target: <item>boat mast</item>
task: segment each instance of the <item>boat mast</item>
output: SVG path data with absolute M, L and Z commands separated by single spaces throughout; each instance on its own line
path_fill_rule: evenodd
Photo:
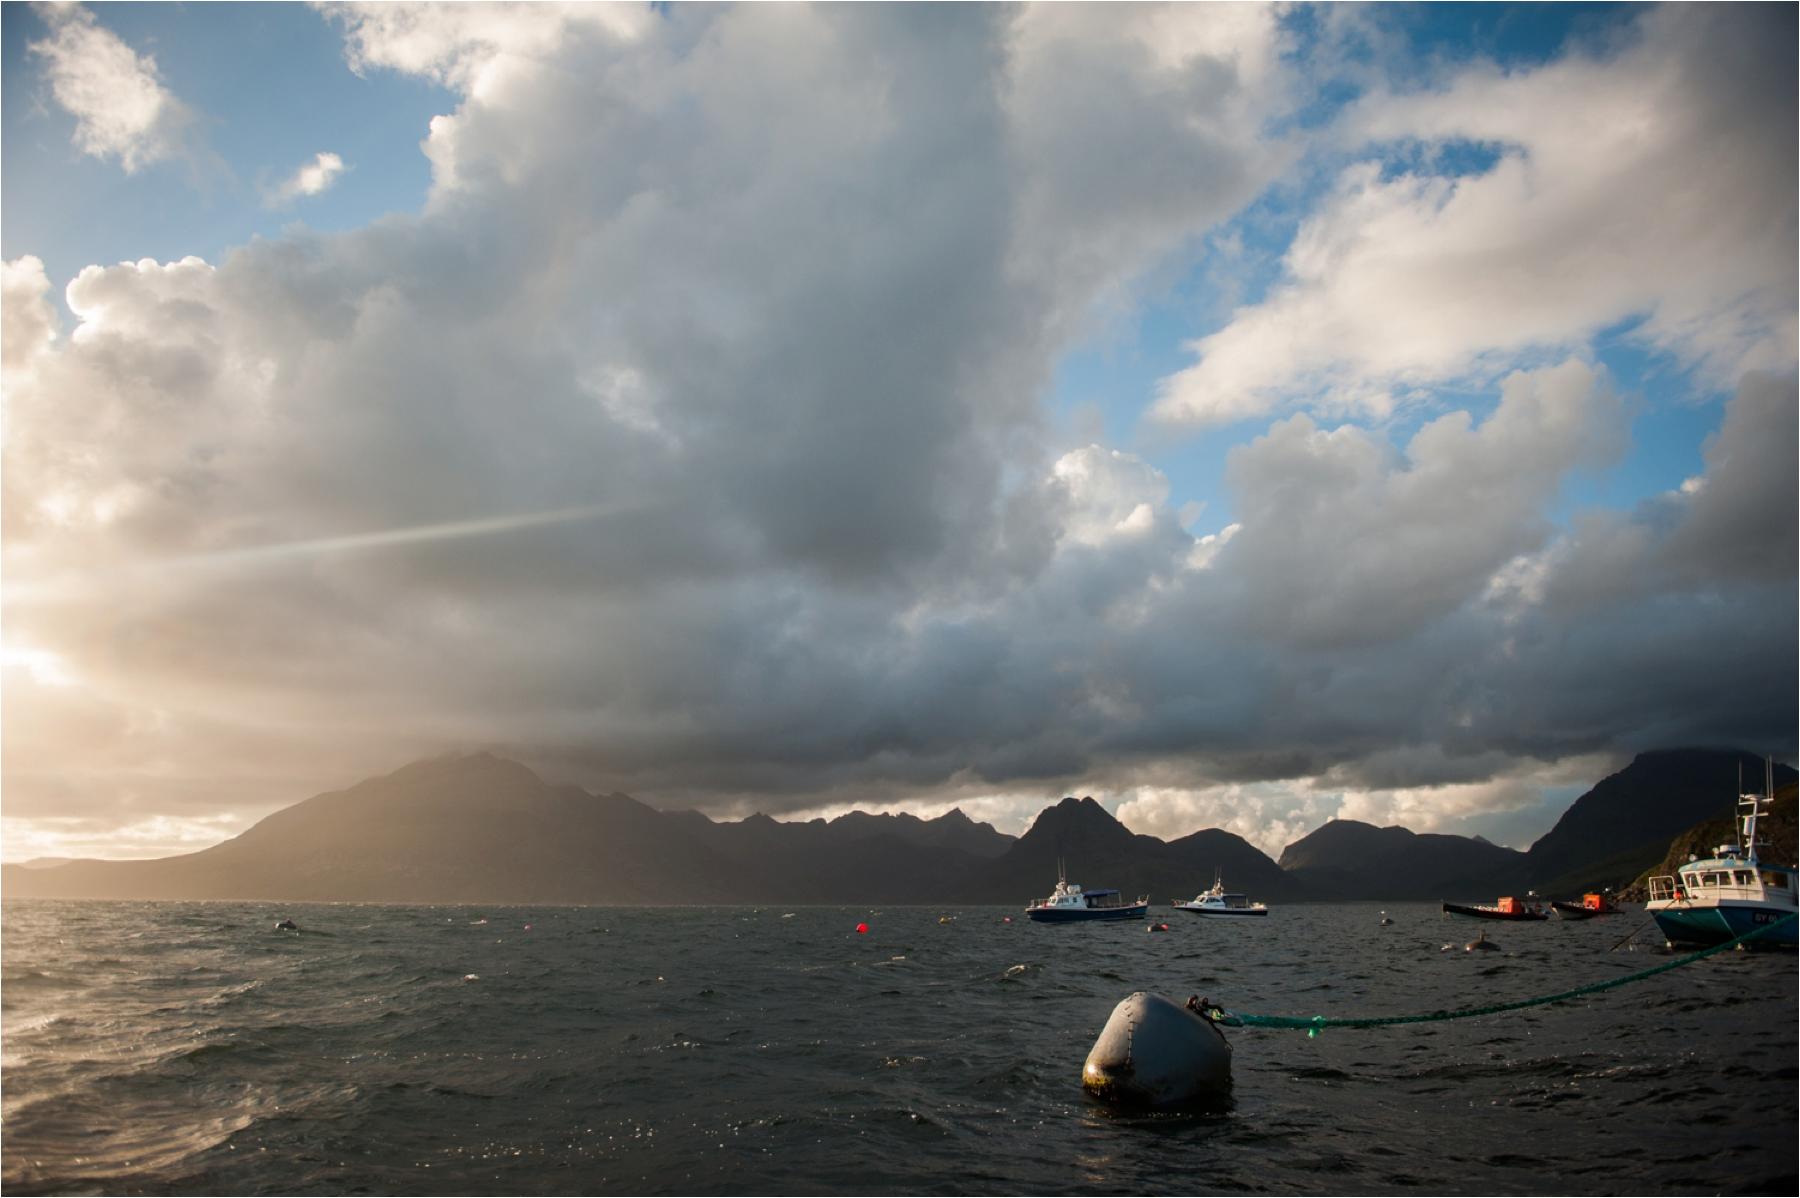
M 1741 778 L 1742 772 L 1741 760 L 1739 764 L 1740 785 L 1739 812 L 1743 852 L 1753 861 L 1757 858 L 1756 825 L 1761 809 L 1773 804 L 1772 759 L 1765 757 L 1765 787 L 1762 794 L 1750 794 L 1743 791 Z

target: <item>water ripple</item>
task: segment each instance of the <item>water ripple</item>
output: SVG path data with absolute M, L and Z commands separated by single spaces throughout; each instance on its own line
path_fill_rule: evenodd
M 1619 934 L 1607 920 L 1508 929 L 1500 961 L 1438 951 L 1470 936 L 1423 905 L 1387 907 L 1397 924 L 1374 935 L 1374 906 L 1286 907 L 1253 930 L 1189 922 L 1150 938 L 1129 927 L 1043 927 L 980 908 L 559 909 L 228 904 L 79 904 L 25 901 L 4 904 L 5 1136 L 0 1178 L 9 1193 L 463 1193 L 1118 1193 L 1192 1189 L 1297 1193 L 1794 1192 L 1796 978 L 1791 957 L 1735 953 L 1583 1001 L 1463 1021 L 1324 1033 L 1234 1031 L 1235 1083 L 1229 1094 L 1196 1110 L 1114 1115 L 1080 1092 L 1079 1063 L 1114 1003 L 1132 989 L 1204 995 L 1237 1010 L 1284 1014 L 1372 1015 L 1459 1008 L 1565 989 L 1654 964 L 1654 953 L 1606 953 Z M 1679 1086 L 1695 1137 L 1670 1138 L 1669 1091 Z M 303 925 L 299 936 L 269 930 L 287 915 Z

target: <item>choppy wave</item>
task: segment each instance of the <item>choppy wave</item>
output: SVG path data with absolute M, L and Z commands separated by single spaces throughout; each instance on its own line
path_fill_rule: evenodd
M 277 1193 L 1300 1192 L 1794 1192 L 1796 978 L 1791 955 L 1732 954 L 1584 1001 L 1465 1021 L 1367 1030 L 1233 1032 L 1235 1086 L 1210 1107 L 1163 1114 L 1113 1113 L 1079 1090 L 1080 1060 L 1115 1002 L 1133 989 L 1202 994 L 1239 1011 L 1367 1016 L 1447 1009 L 1565 989 L 1653 964 L 1651 953 L 1606 952 L 1622 931 L 1606 920 L 1505 929 L 1499 961 L 1438 951 L 1450 929 L 1428 908 L 1388 908 L 1397 925 L 1377 930 L 1373 907 L 1279 909 L 1254 930 L 1191 921 L 1153 938 L 1130 927 L 1037 926 L 995 910 L 781 908 L 621 910 L 17 902 L 4 905 L 5 1136 L 0 1171 L 7 1192 Z M 1669 1093 L 1679 1088 L 1694 1136 L 1670 1136 Z M 269 930 L 286 914 L 304 927 L 299 937 Z

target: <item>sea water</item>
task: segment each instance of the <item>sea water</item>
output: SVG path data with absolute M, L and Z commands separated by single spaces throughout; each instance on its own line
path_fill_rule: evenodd
M 1350 1016 L 1413 1014 L 1529 998 L 1622 976 L 1670 959 L 1640 910 L 1579 923 L 1481 924 L 1442 917 L 1434 907 L 1358 905 L 1288 906 L 1262 919 L 1208 920 L 1165 909 L 1166 934 L 1139 923 L 1046 926 L 1001 908 L 539 908 L 12 901 L 5 904 L 0 1179 L 8 1193 L 1779 1193 L 1796 1192 L 1796 968 L 1793 954 L 1730 952 L 1602 994 L 1512 1013 L 1371 1030 L 1232 1030 L 1235 1084 L 1225 1101 L 1174 1113 L 1116 1113 L 1086 1098 L 1078 1083 L 1084 1056 L 1117 1000 L 1140 988 L 1263 1014 Z M 1482 927 L 1501 952 L 1463 952 Z

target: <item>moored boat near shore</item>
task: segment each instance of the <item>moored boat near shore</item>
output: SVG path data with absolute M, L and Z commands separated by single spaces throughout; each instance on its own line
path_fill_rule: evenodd
M 1576 921 L 1618 913 L 1619 908 L 1609 895 L 1604 893 L 1588 893 L 1583 895 L 1580 902 L 1571 902 L 1560 900 L 1553 900 L 1551 905 L 1556 914 L 1562 919 Z
M 1525 898 L 1509 896 L 1499 898 L 1495 904 L 1457 904 L 1446 901 L 1442 903 L 1443 913 L 1490 920 L 1527 921 L 1540 921 L 1549 919 L 1549 913 L 1544 910 L 1536 896 L 1529 893 Z
M 1750 943 L 1760 946 L 1796 946 L 1796 868 L 1791 865 L 1774 865 L 1761 860 L 1757 849 L 1768 847 L 1757 840 L 1757 818 L 1772 802 L 1772 778 L 1765 780 L 1765 794 L 1740 794 L 1738 804 L 1741 844 L 1716 846 L 1712 858 L 1690 860 L 1673 875 L 1650 878 L 1648 910 L 1670 946 L 1719 944 L 1773 924 L 1773 930 Z

